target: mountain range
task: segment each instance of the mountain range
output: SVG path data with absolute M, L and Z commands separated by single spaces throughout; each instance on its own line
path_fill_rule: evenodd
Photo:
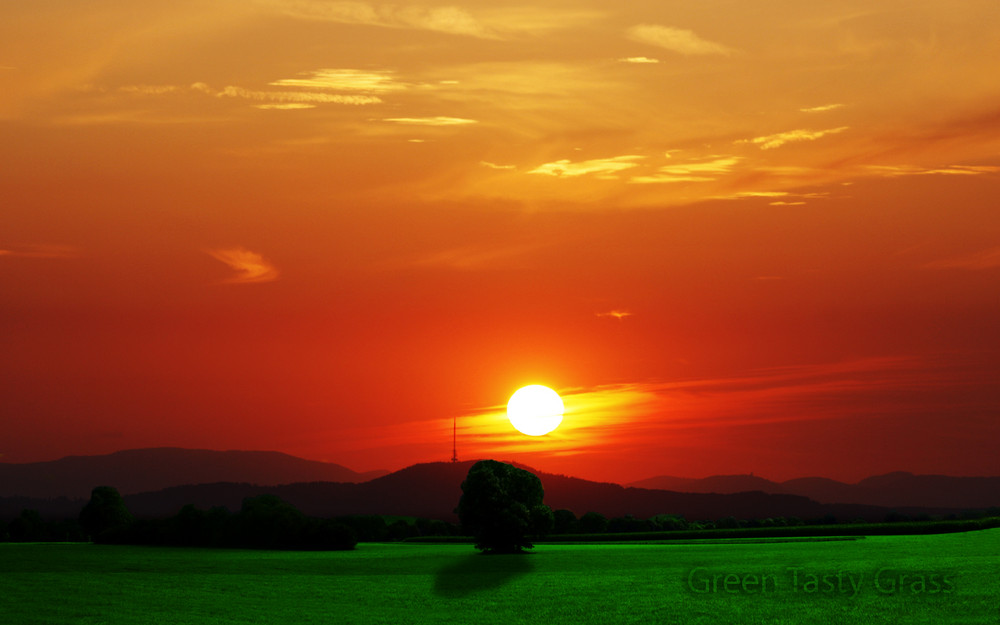
M 272 492 L 309 515 L 326 517 L 350 514 L 408 515 L 455 521 L 454 509 L 461 494 L 461 484 L 474 461 L 418 464 L 395 472 L 358 473 L 336 464 L 304 460 L 276 452 L 218 451 L 161 448 L 123 451 L 103 456 L 72 457 L 50 462 L 23 464 L 0 464 L 0 519 L 16 516 L 23 507 L 37 509 L 46 517 L 76 517 L 94 485 L 110 485 L 120 489 L 130 510 L 139 517 L 171 516 L 188 503 L 204 509 L 219 505 L 238 511 L 244 498 Z M 970 478 L 892 473 L 849 484 L 823 478 L 807 478 L 778 483 L 754 476 L 716 476 L 697 480 L 663 476 L 623 486 L 534 471 L 543 483 L 546 504 L 555 509 L 570 509 L 579 516 L 591 510 L 612 517 L 630 514 L 643 518 L 662 513 L 682 514 L 689 519 L 788 517 L 883 520 L 891 508 L 905 514 L 945 514 L 1000 505 L 1000 477 Z
M 695 493 L 714 493 L 723 494 L 756 491 L 772 494 L 788 494 L 804 496 L 823 504 L 852 503 L 891 507 L 921 506 L 968 509 L 979 509 L 1000 506 L 1000 477 L 955 477 L 940 475 L 917 475 L 907 472 L 894 472 L 883 475 L 870 477 L 853 484 L 817 477 L 798 478 L 782 482 L 775 482 L 753 475 L 721 475 L 698 479 L 661 476 L 630 483 L 632 487 Z
M 89 498 L 91 490 L 98 485 L 113 485 L 124 495 L 157 490 L 180 485 L 225 482 L 244 482 L 266 486 L 312 481 L 345 482 L 363 482 L 387 473 L 383 471 L 358 473 L 338 464 L 307 460 L 279 452 L 261 451 L 229 451 L 197 450 L 165 447 L 119 451 L 108 455 L 66 457 L 55 461 L 17 464 L 0 462 L 0 496 L 23 496 L 35 498 Z

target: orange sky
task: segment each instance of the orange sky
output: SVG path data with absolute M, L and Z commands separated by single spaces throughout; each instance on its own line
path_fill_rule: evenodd
M 417 4 L 327 0 L 109 1 L 36 0 L 0 6 L 0 461 L 23 462 L 149 446 L 277 450 L 369 471 L 450 458 L 452 419 L 458 418 L 460 458 L 493 457 L 587 478 L 626 481 L 662 474 L 689 476 L 751 472 L 776 480 L 817 474 L 849 481 L 891 470 L 968 475 L 995 474 L 1000 412 L 1000 81 L 1000 15 L 995 0 L 802 3 L 557 0 L 510 6 L 477 0 Z M 545 383 L 562 393 L 568 410 L 561 429 L 540 440 L 517 434 L 501 414 L 509 394 L 526 383 Z

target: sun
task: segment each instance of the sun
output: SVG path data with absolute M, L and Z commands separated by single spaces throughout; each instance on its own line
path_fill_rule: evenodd
M 562 400 L 558 394 L 550 388 L 540 385 L 530 385 L 519 389 L 511 397 L 507 406 L 508 417 L 514 428 L 524 434 L 532 436 L 541 436 L 549 433 L 556 429 L 562 421 L 565 408 Z

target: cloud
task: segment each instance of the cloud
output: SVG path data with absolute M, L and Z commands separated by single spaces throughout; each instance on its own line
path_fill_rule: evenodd
M 980 175 L 994 173 L 1000 173 L 1000 166 L 968 166 L 954 165 L 941 168 L 930 169 L 913 166 L 899 166 L 873 165 L 868 167 L 869 170 L 887 177 L 892 177 L 922 175 L 945 175 L 968 176 Z
M 416 117 L 386 118 L 382 120 L 385 121 L 399 124 L 425 126 L 458 126 L 469 125 L 478 123 L 478 121 L 470 119 L 440 116 L 434 117 Z
M 394 80 L 394 72 L 383 70 L 372 71 L 351 69 L 320 69 L 312 72 L 304 73 L 300 77 L 277 80 L 268 84 L 279 87 L 297 87 L 309 89 L 318 89 L 338 91 L 357 91 L 369 93 L 381 93 L 405 89 L 406 85 Z
M 511 170 L 516 169 L 516 165 L 501 165 L 486 161 L 480 161 L 480 165 L 491 169 L 500 170 Z
M 497 39 L 497 35 L 465 10 L 457 7 L 435 7 L 401 6 L 386 4 L 379 5 L 363 2 L 324 2 L 313 0 L 258 0 L 257 5 L 264 5 L 281 14 L 294 18 L 393 28 L 417 29 L 487 39 Z
M 762 150 L 777 148 L 789 143 L 804 141 L 813 141 L 828 135 L 840 133 L 850 128 L 845 126 L 843 127 L 815 131 L 799 129 L 755 138 L 748 140 L 741 140 L 736 143 L 748 143 L 759 145 Z
M 798 109 L 802 112 L 809 113 L 814 113 L 825 112 L 841 108 L 845 105 L 836 103 L 834 104 L 824 105 L 820 106 L 804 108 Z
M 614 318 L 620 321 L 627 317 L 631 316 L 634 314 L 627 311 L 617 310 L 613 310 L 607 312 L 595 313 L 597 317 L 606 318 Z
M 60 259 L 74 258 L 79 256 L 79 251 L 76 247 L 61 245 L 32 245 L 25 246 L 20 249 L 0 249 L 0 257 L 19 258 Z
M 223 281 L 223 283 L 236 284 L 245 284 L 275 281 L 279 275 L 279 271 L 259 254 L 241 247 L 207 250 L 206 252 L 214 258 L 227 265 L 238 273 L 230 278 Z
M 708 160 L 697 161 L 685 163 L 671 164 L 659 168 L 655 174 L 649 175 L 635 176 L 629 179 L 630 184 L 649 184 L 687 182 L 706 182 L 715 180 L 718 174 L 723 174 L 731 172 L 734 166 L 741 161 L 741 157 L 714 157 Z M 668 152 L 667 157 L 672 158 Z
M 331 103 L 357 106 L 381 103 L 381 99 L 377 96 L 329 94 L 310 92 L 279 92 L 257 91 L 235 86 L 228 86 L 216 93 L 216 97 L 238 98 L 268 103 L 324 104 Z
M 176 93 L 182 89 L 174 85 L 129 85 L 118 88 L 120 92 L 144 95 L 162 95 L 170 93 Z
M 668 174 L 681 176 L 685 175 L 715 173 L 727 173 L 731 171 L 735 165 L 741 161 L 742 157 L 735 157 L 727 156 L 714 158 L 710 160 L 692 162 L 661 167 L 658 171 Z
M 686 55 L 730 55 L 734 50 L 721 44 L 702 39 L 692 31 L 664 26 L 648 24 L 632 26 L 627 32 L 627 36 L 635 41 L 663 48 Z
M 638 155 L 624 155 L 602 159 L 595 159 L 577 162 L 572 162 L 566 159 L 543 164 L 528 172 L 530 174 L 539 174 L 560 177 L 573 177 L 591 174 L 597 174 L 601 177 L 613 177 L 612 174 L 638 166 L 637 161 L 646 157 Z
M 660 63 L 659 59 L 651 58 L 643 56 L 639 56 L 635 57 L 627 57 L 618 59 L 619 62 L 635 64 L 656 64 Z
M 924 265 L 925 268 L 934 269 L 948 269 L 981 270 L 991 269 L 1000 267 L 1000 247 L 995 247 L 970 254 L 931 262 Z
M 301 103 L 285 103 L 283 104 L 263 104 L 255 105 L 256 108 L 268 110 L 291 110 L 312 109 L 317 107 L 313 104 Z

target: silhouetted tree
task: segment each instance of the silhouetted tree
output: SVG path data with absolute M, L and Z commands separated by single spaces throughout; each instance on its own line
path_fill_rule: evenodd
M 533 521 L 544 522 L 543 502 L 544 492 L 541 482 L 536 475 L 508 464 L 490 460 L 482 460 L 472 466 L 461 486 L 463 492 L 457 510 L 462 525 L 476 537 L 476 548 L 485 552 L 502 553 L 516 553 L 533 546 L 526 536 L 535 528 Z
M 100 486 L 93 489 L 91 498 L 81 511 L 79 521 L 84 530 L 94 540 L 103 533 L 126 527 L 134 521 L 132 514 L 128 511 L 120 494 L 115 488 L 108 486 Z
M 608 519 L 603 515 L 594 511 L 589 511 L 580 518 L 578 525 L 579 529 L 582 533 L 592 534 L 595 533 L 603 533 L 607 531 L 608 527 Z
M 49 540 L 49 536 L 47 535 L 46 526 L 38 511 L 34 510 L 24 509 L 19 516 L 11 521 L 8 526 L 8 530 L 11 540 L 15 542 L 28 542 Z
M 648 523 L 652 529 L 656 530 L 671 531 L 688 529 L 688 524 L 682 515 L 668 514 L 659 514 L 648 519 Z
M 646 521 L 638 518 L 631 514 L 627 514 L 623 517 L 617 517 L 609 521 L 608 530 L 614 533 L 629 533 L 646 531 L 650 528 Z
M 578 520 L 572 511 L 566 509 L 554 510 L 554 525 L 553 532 L 556 534 L 567 534 L 577 531 Z
M 258 548 L 286 548 L 292 545 L 303 531 L 307 518 L 297 509 L 273 494 L 265 494 L 244 499 L 239 516 L 239 535 L 242 546 Z

